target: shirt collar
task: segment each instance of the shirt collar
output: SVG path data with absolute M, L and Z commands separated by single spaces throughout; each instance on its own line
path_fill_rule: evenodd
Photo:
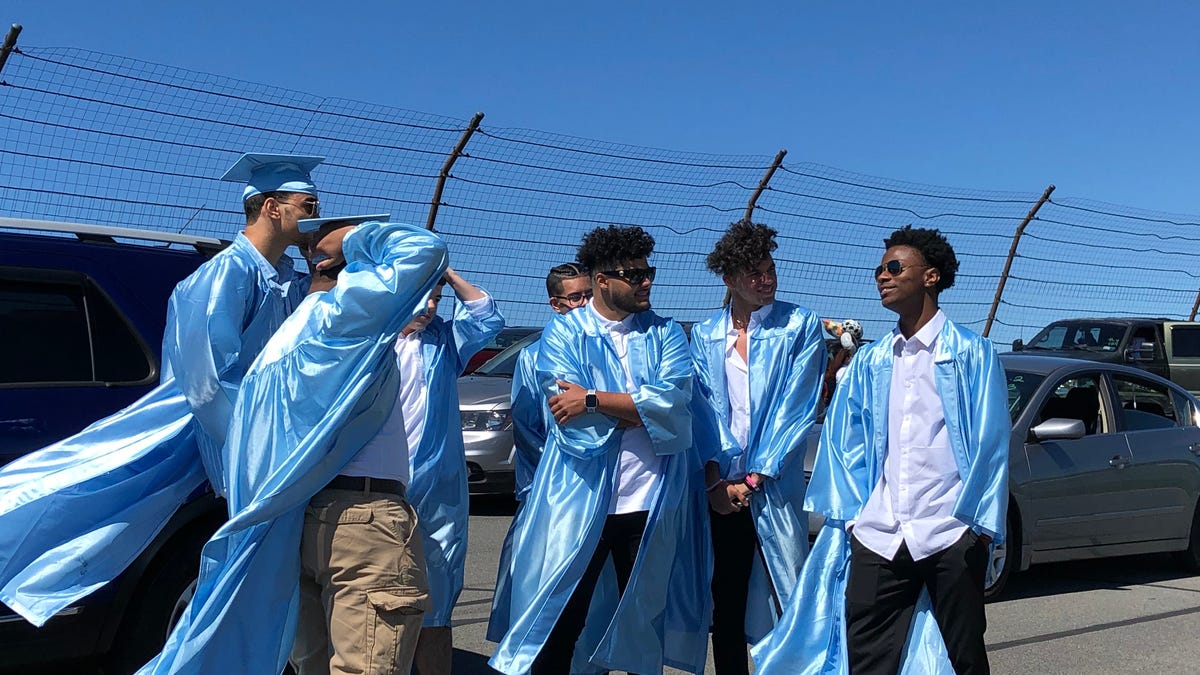
M 930 349 L 946 322 L 946 316 L 940 308 L 931 319 L 909 339 L 905 339 L 898 326 L 893 329 L 893 347 L 901 346 L 906 344 L 915 342 L 925 349 Z
M 280 260 L 273 266 L 258 250 L 243 233 L 239 232 L 230 246 L 241 251 L 253 261 L 265 279 L 270 282 L 277 284 L 285 283 L 294 279 L 296 275 L 292 259 L 288 255 L 281 256 Z
M 587 305 L 588 309 L 603 328 L 611 332 L 624 333 L 632 332 L 635 314 L 630 314 L 620 321 L 613 321 L 603 316 L 595 309 L 594 304 L 589 302 Z

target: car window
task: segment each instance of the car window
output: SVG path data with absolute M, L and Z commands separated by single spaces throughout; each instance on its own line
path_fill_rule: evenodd
M 1200 326 L 1183 326 L 1177 325 L 1172 328 L 1171 335 L 1173 357 L 1182 358 L 1193 358 L 1200 357 Z
M 26 279 L 9 268 L 0 278 L 0 324 L 6 327 L 0 334 L 0 384 L 111 383 L 136 383 L 145 381 L 154 374 L 154 365 L 142 342 L 106 296 L 84 277 L 78 275 L 77 280 L 49 278 L 43 272 Z
M 537 341 L 541 336 L 540 330 L 525 336 L 511 344 L 471 374 L 492 377 L 509 377 L 513 376 L 520 352 L 527 346 Z
M 1008 408 L 1011 420 L 1015 422 L 1024 410 L 1042 382 L 1046 378 L 1042 375 L 1017 371 L 1006 371 L 1008 396 Z
M 1172 390 L 1173 399 L 1177 416 L 1177 421 L 1182 425 L 1187 425 L 1200 426 L 1200 411 L 1193 400 L 1181 391 Z
M 1092 351 L 1115 351 L 1119 345 L 1125 329 L 1124 325 L 1099 322 L 1068 322 L 1049 325 L 1041 331 L 1026 345 L 1026 349 L 1076 349 Z
M 1077 419 L 1084 423 L 1085 433 L 1089 435 L 1106 432 L 1110 427 L 1105 418 L 1103 406 L 1101 404 L 1099 374 L 1074 375 L 1058 382 L 1042 405 L 1038 419 L 1038 423 L 1054 418 Z
M 1169 428 L 1177 425 L 1177 414 L 1169 386 L 1134 376 L 1122 374 L 1114 374 L 1112 378 L 1117 391 L 1124 421 L 1124 428 L 1129 431 Z

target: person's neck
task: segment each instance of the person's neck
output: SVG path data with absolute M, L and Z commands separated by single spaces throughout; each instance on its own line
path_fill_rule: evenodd
M 735 328 L 742 330 L 749 328 L 752 313 L 764 306 L 760 304 L 754 304 L 744 300 L 740 296 L 734 295 L 731 300 L 730 309 L 731 320 Z
M 595 294 L 593 298 L 591 305 L 600 316 L 610 321 L 622 321 L 632 313 L 608 305 L 603 299 L 600 294 Z
M 283 256 L 285 251 L 293 242 L 281 232 L 276 224 L 261 218 L 253 222 L 247 224 L 243 233 L 250 242 L 271 265 L 276 265 Z
M 939 310 L 936 298 L 929 296 L 925 296 L 925 300 L 919 305 L 915 305 L 912 309 L 899 312 L 898 327 L 904 338 L 909 339 L 917 332 L 932 320 Z

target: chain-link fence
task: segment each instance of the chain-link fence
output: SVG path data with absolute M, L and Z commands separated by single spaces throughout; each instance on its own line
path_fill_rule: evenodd
M 497 126 L 485 119 L 447 173 L 435 225 L 451 247 L 452 265 L 495 295 L 512 325 L 541 325 L 549 315 L 542 281 L 548 267 L 572 259 L 583 232 L 610 223 L 643 225 L 657 240 L 654 304 L 657 311 L 684 320 L 701 319 L 721 305 L 724 287 L 704 267 L 704 257 L 729 223 L 741 219 L 760 187 L 751 218 L 779 229 L 780 296 L 832 318 L 861 320 L 870 339 L 887 332 L 895 320 L 879 303 L 869 271 L 879 262 L 884 236 L 903 224 L 938 228 L 948 235 L 962 262 L 957 284 L 941 297 L 947 314 L 979 331 L 985 328 L 1017 228 L 1039 206 L 1023 231 L 989 334 L 999 342 L 1031 337 L 1037 328 L 1057 318 L 1088 315 L 1151 315 L 1185 319 L 1193 311 L 1200 275 L 1191 261 L 1200 237 L 1195 216 L 1164 214 L 1053 195 L 1041 205 L 1045 185 L 1020 193 L 939 187 L 862 175 L 802 162 L 783 161 L 764 187 L 774 154 L 728 156 L 669 151 Z M 240 186 L 218 180 L 243 151 L 284 152 L 327 156 L 315 173 L 325 215 L 390 212 L 396 221 L 425 224 L 443 165 L 469 125 L 467 120 L 294 91 L 83 50 L 15 48 L 0 75 L 0 215 L 232 237 L 241 227 Z

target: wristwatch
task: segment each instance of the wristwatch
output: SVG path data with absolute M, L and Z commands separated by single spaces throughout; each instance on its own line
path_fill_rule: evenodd
M 597 393 L 595 389 L 590 389 L 586 391 L 585 400 L 585 413 L 594 413 L 597 411 L 599 403 Z

